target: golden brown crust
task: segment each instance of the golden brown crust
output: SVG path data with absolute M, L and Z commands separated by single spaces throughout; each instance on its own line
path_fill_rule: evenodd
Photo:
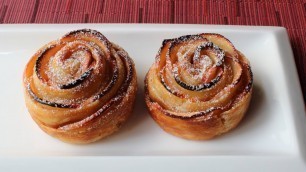
M 124 124 L 131 114 L 133 109 L 137 88 L 137 80 L 136 73 L 133 61 L 121 47 L 110 42 L 100 33 L 96 31 L 87 29 L 72 31 L 56 41 L 51 42 L 43 47 L 31 58 L 26 67 L 24 73 L 24 92 L 26 105 L 33 119 L 43 131 L 63 141 L 71 143 L 88 143 L 96 141 L 105 137 L 115 132 Z
M 250 102 L 252 91 L 252 73 L 247 59 L 238 51 L 234 47 L 227 39 L 218 34 L 200 34 L 183 36 L 177 39 L 165 40 L 156 58 L 155 62 L 151 67 L 146 76 L 145 81 L 145 101 L 152 117 L 162 129 L 169 133 L 182 138 L 196 140 L 204 140 L 209 139 L 229 131 L 237 126 L 246 112 Z M 213 60 L 207 59 L 208 57 Z

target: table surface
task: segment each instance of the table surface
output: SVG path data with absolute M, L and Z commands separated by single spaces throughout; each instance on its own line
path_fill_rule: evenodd
M 290 39 L 299 76 L 305 103 L 306 97 L 306 16 L 306 0 L 188 0 L 99 0 L 6 0 L 0 0 L 0 23 L 165 23 L 208 24 L 239 25 L 270 26 L 282 26 L 287 29 Z

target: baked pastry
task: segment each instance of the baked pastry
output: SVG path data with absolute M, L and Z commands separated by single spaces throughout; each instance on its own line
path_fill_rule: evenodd
M 23 77 L 25 101 L 29 112 L 34 120 L 43 131 L 63 141 L 73 143 L 88 143 L 96 141 L 109 135 L 116 131 L 131 115 L 137 89 L 136 73 L 133 61 L 125 50 L 110 41 L 98 31 L 87 29 L 71 31 L 59 39 L 51 42 L 44 46 L 34 54 L 26 66 Z
M 243 117 L 247 110 L 251 98 L 253 81 L 251 69 L 248 61 L 244 55 L 236 49 L 230 41 L 221 35 L 210 33 L 204 33 L 196 35 L 188 35 L 173 39 L 164 40 L 155 60 L 148 72 L 145 79 L 145 100 L 152 117 L 159 125 L 162 129 L 169 133 L 182 138 L 196 140 L 201 140 L 210 139 L 226 132 L 236 127 Z

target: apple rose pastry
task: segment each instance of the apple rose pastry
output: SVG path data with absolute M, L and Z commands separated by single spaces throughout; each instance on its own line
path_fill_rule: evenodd
M 106 37 L 97 31 L 86 29 L 70 32 L 59 39 L 49 43 L 41 48 L 30 60 L 26 66 L 23 77 L 24 91 L 26 105 L 32 117 L 42 130 L 49 134 L 63 141 L 73 143 L 86 143 L 93 142 L 109 135 L 118 130 L 123 123 L 128 119 L 132 112 L 134 102 L 137 88 L 136 73 L 133 62 L 126 51 L 120 47 L 108 41 Z
M 163 129 L 167 132 L 176 136 L 188 139 L 199 140 L 211 139 L 216 136 L 227 132 L 237 126 L 246 112 L 251 98 L 252 90 L 252 72 L 248 61 L 243 54 L 236 50 L 232 43 L 222 35 L 216 34 L 205 33 L 203 34 L 182 36 L 178 38 L 165 40 L 162 45 L 154 63 L 151 67 L 146 76 L 145 83 L 145 100 L 152 117 L 159 125 Z

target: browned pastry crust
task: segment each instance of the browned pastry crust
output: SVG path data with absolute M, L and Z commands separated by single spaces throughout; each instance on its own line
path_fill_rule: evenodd
M 248 61 L 243 54 L 238 51 L 228 39 L 218 34 L 205 33 L 203 34 L 183 36 L 175 39 L 164 40 L 155 60 L 155 62 L 151 67 L 146 76 L 145 83 L 145 101 L 152 117 L 159 125 L 162 129 L 169 133 L 182 138 L 196 140 L 203 140 L 210 139 L 226 132 L 236 127 L 243 117 L 248 108 L 252 92 L 253 79 L 251 69 Z
M 125 51 L 120 47 L 108 41 L 106 37 L 99 32 L 94 30 L 84 29 L 70 32 L 59 39 L 49 43 L 43 47 L 31 58 L 26 67 L 23 76 L 24 92 L 26 105 L 32 117 L 42 130 L 51 135 L 63 141 L 71 143 L 88 143 L 96 141 L 109 135 L 117 131 L 120 127 L 131 115 L 135 99 L 137 88 L 137 84 L 136 73 L 133 61 Z

